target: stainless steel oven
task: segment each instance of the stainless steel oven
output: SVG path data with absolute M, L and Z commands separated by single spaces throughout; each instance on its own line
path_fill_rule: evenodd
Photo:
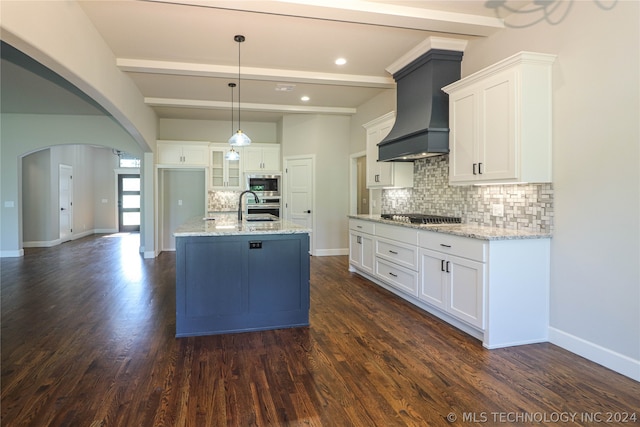
M 260 197 L 281 197 L 281 175 L 277 174 L 270 175 L 260 174 L 249 174 L 247 177 L 247 189 L 253 191 Z
M 245 207 L 246 205 L 246 213 L 251 214 L 270 214 L 280 218 L 280 207 L 281 209 L 280 197 L 267 197 L 259 196 L 259 201 L 260 202 L 256 203 L 253 195 L 249 194 L 247 196 Z

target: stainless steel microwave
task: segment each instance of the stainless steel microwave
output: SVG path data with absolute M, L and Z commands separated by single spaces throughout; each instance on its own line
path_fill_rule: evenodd
M 277 174 L 270 175 L 260 174 L 251 174 L 247 176 L 247 189 L 256 193 L 260 196 L 266 196 L 270 197 L 275 196 L 281 196 L 281 175 Z

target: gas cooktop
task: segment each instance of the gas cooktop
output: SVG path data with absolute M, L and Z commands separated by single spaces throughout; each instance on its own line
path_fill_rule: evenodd
M 461 223 L 461 217 L 450 217 L 433 215 L 421 214 L 381 214 L 381 218 L 401 222 L 419 224 L 452 224 Z

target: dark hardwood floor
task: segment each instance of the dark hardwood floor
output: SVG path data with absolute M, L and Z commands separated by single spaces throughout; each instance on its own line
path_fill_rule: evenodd
M 345 426 L 640 425 L 640 384 L 548 343 L 488 351 L 475 340 L 347 270 L 347 257 L 312 257 L 310 328 L 175 339 L 175 254 L 163 253 L 156 259 L 142 259 L 137 252 L 137 234 L 116 236 L 96 235 L 47 249 L 26 249 L 24 258 L 2 259 L 1 270 L 1 422 L 2 426 L 257 426 L 278 425 Z

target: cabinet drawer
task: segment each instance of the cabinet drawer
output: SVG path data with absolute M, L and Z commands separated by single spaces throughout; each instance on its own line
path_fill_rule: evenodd
M 486 241 L 435 232 L 421 231 L 418 236 L 418 245 L 421 247 L 465 258 L 482 262 L 486 262 L 487 254 L 487 243 Z
M 350 219 L 349 222 L 349 228 L 352 230 L 361 232 L 369 234 L 374 234 L 374 223 L 370 221 L 366 221 Z
M 418 230 L 406 227 L 400 226 L 396 226 L 384 224 L 377 224 L 375 231 L 376 236 L 379 236 L 384 238 L 402 242 L 415 246 L 417 243 L 417 238 Z
M 409 270 L 385 261 L 379 258 L 376 258 L 375 267 L 375 273 L 377 277 L 395 288 L 412 296 L 417 297 L 418 293 L 418 276 L 417 272 Z
M 378 238 L 377 237 L 375 246 L 376 256 L 380 257 L 397 264 L 408 268 L 417 271 L 418 258 L 417 249 L 416 247 L 399 242 Z

